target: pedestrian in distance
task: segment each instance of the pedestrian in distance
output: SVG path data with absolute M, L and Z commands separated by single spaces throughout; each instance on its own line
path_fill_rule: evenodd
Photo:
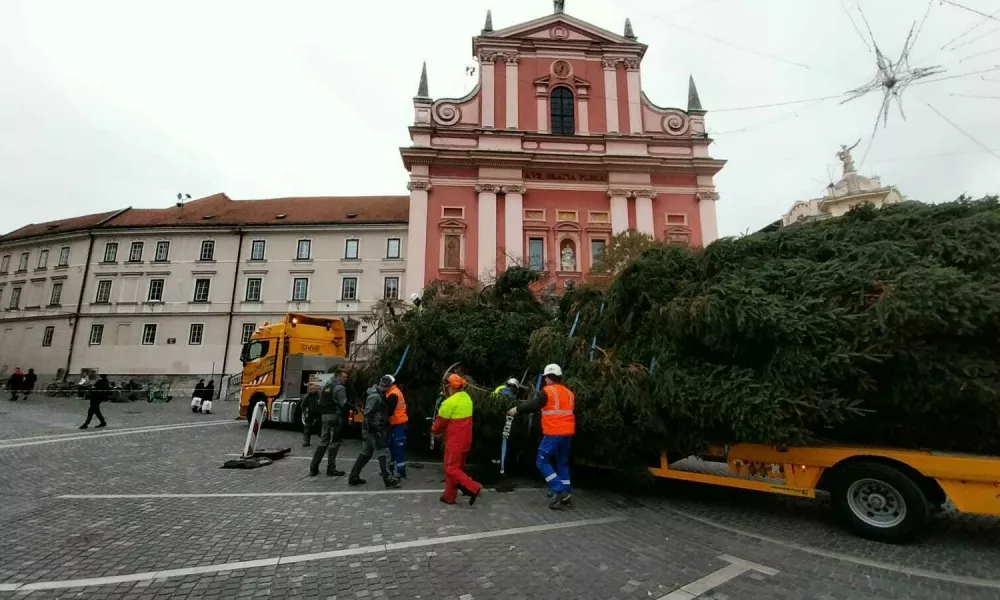
M 406 478 L 406 454 L 408 417 L 405 399 L 403 394 L 392 375 L 384 375 L 392 384 L 386 393 L 387 409 L 389 417 L 389 435 L 390 471 L 400 478 Z
M 37 376 L 32 368 L 29 368 L 28 373 L 24 377 L 24 382 L 21 390 L 24 392 L 24 400 L 27 401 L 32 393 L 37 381 Z
M 195 385 L 191 400 L 191 409 L 193 413 L 197 413 L 200 411 L 203 400 L 203 391 L 205 387 L 204 379 L 200 379 L 198 383 Z
M 302 447 L 310 447 L 312 429 L 315 427 L 319 413 L 319 399 L 320 386 L 318 382 L 309 382 L 307 392 L 301 399 L 301 413 L 303 428 L 303 442 Z
M 469 497 L 469 506 L 473 505 L 482 489 L 482 485 L 471 478 L 464 470 L 464 465 L 472 444 L 473 414 L 473 403 L 471 397 L 464 390 L 467 384 L 463 378 L 455 373 L 447 377 L 446 388 L 447 397 L 441 404 L 432 427 L 432 434 L 444 434 L 444 459 L 445 489 L 439 501 L 448 504 L 456 504 L 458 490 Z
M 24 384 L 24 375 L 18 366 L 16 367 L 8 380 L 7 388 L 11 395 L 9 400 L 13 402 L 17 401 L 20 392 Z
M 569 466 L 569 460 L 572 438 L 575 433 L 575 394 L 562 384 L 563 372 L 558 364 L 548 364 L 543 371 L 543 388 L 528 402 L 510 409 L 508 415 L 513 416 L 523 413 L 541 412 L 541 422 L 543 437 L 539 447 L 536 459 L 536 465 L 549 487 L 550 508 L 557 509 L 570 505 L 572 496 Z
M 338 367 L 334 376 L 323 387 L 319 396 L 319 417 L 321 424 L 321 437 L 310 464 L 309 476 L 315 476 L 319 474 L 319 468 L 325 454 L 328 454 L 326 474 L 335 477 L 344 476 L 345 472 L 336 468 L 336 459 L 342 440 L 344 420 L 347 407 L 347 397 L 345 384 L 348 378 L 347 371 Z
M 106 420 L 100 410 L 100 404 L 107 400 L 110 390 L 110 385 L 106 374 L 102 374 L 99 379 L 94 385 L 93 389 L 89 393 L 89 405 L 86 422 L 79 429 L 87 429 L 93 417 L 97 417 L 99 421 L 97 428 L 102 428 L 107 426 Z
M 212 414 L 212 409 L 215 393 L 214 380 L 210 380 L 203 390 L 203 399 L 200 412 L 207 414 Z
M 348 482 L 351 486 L 363 485 L 368 482 L 360 477 L 361 471 L 373 456 L 377 458 L 384 485 L 387 489 L 398 487 L 401 481 L 388 470 L 388 422 L 389 418 L 386 394 L 394 382 L 391 377 L 382 376 L 376 384 L 368 389 L 366 394 L 362 427 L 363 443 L 362 450 L 355 462 L 350 474 Z

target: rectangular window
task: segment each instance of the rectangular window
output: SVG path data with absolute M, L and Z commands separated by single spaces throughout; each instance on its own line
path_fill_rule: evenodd
M 49 253 L 49 249 L 44 249 L 40 251 L 39 256 L 37 267 L 39 269 L 43 269 L 47 268 L 47 262 Z
M 69 265 L 70 247 L 62 247 L 60 251 L 58 262 L 58 266 L 64 267 Z
M 44 330 L 42 342 L 42 347 L 48 347 L 52 345 L 54 334 L 54 326 L 47 326 Z
M 294 278 L 293 281 L 292 300 L 298 302 L 306 301 L 308 298 L 308 288 L 309 282 L 308 278 Z
M 606 250 L 607 242 L 605 239 L 591 239 L 590 245 L 591 247 L 591 264 L 593 264 L 600 260 Z
M 359 258 L 359 239 L 347 239 L 345 246 L 345 252 L 344 259 L 355 260 Z
M 246 288 L 245 301 L 252 302 L 257 302 L 261 300 L 261 294 L 262 278 L 248 278 L 246 284 Z
M 256 329 L 256 323 L 243 323 L 241 333 L 241 344 L 247 344 L 250 340 L 253 334 Z
M 384 299 L 399 299 L 399 277 L 386 277 L 384 281 Z
M 342 281 L 342 293 L 341 300 L 357 300 L 357 283 L 358 281 L 356 277 L 344 277 Z
M 0 261 L 0 274 L 4 274 L 8 273 L 11 259 L 11 255 L 4 255 Z
M 167 241 L 161 241 L 157 243 L 154 257 L 154 261 L 159 262 L 166 262 L 169 257 L 169 251 L 170 243 Z
M 201 242 L 201 247 L 199 257 L 199 261 L 214 261 L 214 254 L 215 242 L 212 240 L 205 240 Z
M 528 250 L 529 266 L 531 269 L 540 271 L 544 269 L 544 238 L 529 238 L 528 243 Z
M 29 252 L 25 252 L 20 255 L 19 265 L 17 270 L 20 272 L 26 271 L 27 269 L 29 258 Z
M 21 287 L 14 287 L 11 292 L 11 296 L 9 304 L 9 309 L 18 309 L 19 307 L 21 297 L 22 289 Z
M 297 241 L 296 260 L 307 260 L 311 258 L 311 240 L 303 239 Z
M 386 257 L 390 259 L 396 259 L 400 258 L 401 252 L 401 240 L 398 238 L 389 238 L 387 241 L 387 246 Z
M 142 341 L 142 345 L 154 345 L 156 340 L 157 326 L 156 324 L 143 324 Z
M 112 280 L 99 280 L 95 299 L 95 303 L 101 304 L 105 304 L 109 303 L 111 294 L 112 284 Z
M 91 345 L 101 345 L 103 337 L 104 328 L 104 324 L 93 324 L 91 328 L 90 333 L 88 344 Z
M 461 236 L 456 234 L 445 234 L 443 241 L 444 247 L 443 268 L 455 270 L 461 269 Z
M 63 283 L 59 282 L 54 282 L 52 288 L 50 298 L 50 306 L 57 306 L 61 304 L 61 294 L 63 287 Z
M 264 260 L 265 256 L 265 248 L 266 244 L 265 240 L 253 240 L 251 247 L 251 253 L 250 260 L 257 261 Z
M 210 286 L 211 280 L 209 279 L 197 279 L 195 283 L 193 302 L 203 303 L 209 301 Z
M 118 245 L 116 242 L 110 242 L 106 244 L 102 263 L 103 262 L 108 263 L 112 263 L 116 261 Z
M 140 241 L 131 243 L 129 256 L 128 261 L 131 262 L 141 262 L 144 244 Z
M 203 324 L 191 324 L 189 331 L 189 345 L 201 345 L 203 340 L 204 326 Z
M 150 279 L 147 301 L 150 302 L 163 302 L 163 294 L 165 279 Z

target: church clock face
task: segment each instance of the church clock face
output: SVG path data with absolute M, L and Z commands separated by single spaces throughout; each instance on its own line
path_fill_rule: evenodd
M 554 76 L 565 79 L 571 75 L 572 71 L 571 65 L 566 60 L 558 60 L 553 63 L 552 70 Z

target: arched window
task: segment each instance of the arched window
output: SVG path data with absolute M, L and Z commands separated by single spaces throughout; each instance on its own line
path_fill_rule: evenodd
M 567 135 L 573 135 L 575 131 L 574 112 L 574 98 L 573 93 L 568 87 L 560 86 L 553 89 L 550 96 L 550 129 L 552 134 Z

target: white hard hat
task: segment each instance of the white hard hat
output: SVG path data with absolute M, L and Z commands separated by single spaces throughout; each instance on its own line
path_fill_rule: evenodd
M 519 381 L 515 378 L 511 378 L 506 381 L 506 385 L 513 387 L 517 387 L 519 385 Z
M 411 301 L 415 301 L 419 299 L 420 299 L 420 295 L 416 293 L 412 293 L 410 296 Z
M 395 378 L 392 374 L 387 374 L 382 377 L 382 380 L 389 383 L 389 385 L 395 384 Z
M 558 377 L 562 377 L 563 373 L 561 367 L 557 364 L 552 363 L 546 366 L 543 371 L 543 376 L 547 376 L 552 375 Z

